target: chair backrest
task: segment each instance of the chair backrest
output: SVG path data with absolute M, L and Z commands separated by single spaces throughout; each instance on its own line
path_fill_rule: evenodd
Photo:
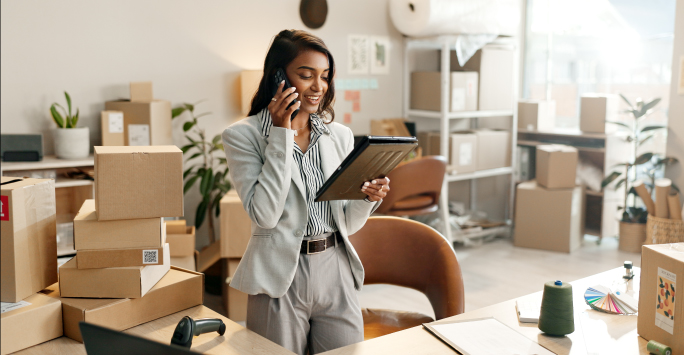
M 429 300 L 435 313 L 437 320 L 464 312 L 464 286 L 460 267 L 455 254 L 448 241 L 439 233 L 427 225 L 407 219 L 387 216 L 369 218 L 363 228 L 349 238 L 360 258 L 365 270 L 364 284 L 389 284 L 413 288 L 425 294 Z
M 391 171 L 387 176 L 390 180 L 390 190 L 379 207 L 376 212 L 380 214 L 388 214 L 392 212 L 395 203 L 408 197 L 422 195 L 431 197 L 433 202 L 430 206 L 419 209 L 427 211 L 425 213 L 433 212 L 438 202 L 446 169 L 446 158 L 442 156 L 426 156 L 400 166 Z M 404 213 L 399 212 L 398 214 L 404 215 L 415 214 L 410 212 Z

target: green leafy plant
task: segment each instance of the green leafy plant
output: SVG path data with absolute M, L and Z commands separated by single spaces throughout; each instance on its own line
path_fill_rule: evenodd
M 604 178 L 601 185 L 603 189 L 615 181 L 615 190 L 624 184 L 625 188 L 623 206 L 617 208 L 623 211 L 621 221 L 635 223 L 646 223 L 647 215 L 646 209 L 636 205 L 636 193 L 632 186 L 636 179 L 637 167 L 643 166 L 644 170 L 652 181 L 645 183 L 653 188 L 656 172 L 664 166 L 678 162 L 677 158 L 664 157 L 652 152 L 646 152 L 637 156 L 638 148 L 648 141 L 653 139 L 658 130 L 668 129 L 662 125 L 648 125 L 643 122 L 646 117 L 653 112 L 654 108 L 662 99 L 657 98 L 645 104 L 639 97 L 633 105 L 624 95 L 620 94 L 621 98 L 628 104 L 629 108 L 625 113 L 631 113 L 634 119 L 632 125 L 622 122 L 606 121 L 629 131 L 626 140 L 633 144 L 633 155 L 631 161 L 618 164 L 613 167 L 621 169 L 621 171 L 614 171 Z M 632 206 L 628 206 L 628 197 L 631 193 L 634 197 Z M 674 184 L 673 189 L 679 190 Z
M 79 108 L 73 116 L 72 114 L 72 107 L 70 95 L 65 91 L 64 94 L 65 94 L 68 110 L 68 111 L 63 107 L 57 103 L 53 103 L 50 108 L 50 112 L 53 119 L 59 128 L 75 128 L 79 119 Z M 63 114 L 58 111 L 57 108 L 61 109 Z
M 216 156 L 216 152 L 223 156 L 223 146 L 221 142 L 221 135 L 219 134 L 208 140 L 204 129 L 199 126 L 198 119 L 212 113 L 206 112 L 195 115 L 194 110 L 197 103 L 193 104 L 185 103 L 172 110 L 172 120 L 180 116 L 187 111 L 191 118 L 182 125 L 186 138 L 190 143 L 180 148 L 186 157 L 186 163 L 190 165 L 183 173 L 185 195 L 198 180 L 202 199 L 196 209 L 195 226 L 199 229 L 206 219 L 208 223 L 209 239 L 210 243 L 215 242 L 215 230 L 212 215 L 212 210 L 218 218 L 220 211 L 220 199 L 230 190 L 231 186 L 227 178 L 228 170 L 226 158 L 221 156 Z

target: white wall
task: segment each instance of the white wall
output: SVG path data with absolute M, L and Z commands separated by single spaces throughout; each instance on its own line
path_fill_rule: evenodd
M 240 105 L 239 74 L 242 69 L 260 69 L 272 37 L 283 29 L 306 29 L 299 16 L 300 0 L 227 1 L 223 0 L 146 0 L 142 1 L 124 0 L 108 1 L 72 0 L 49 1 L 25 0 L 2 0 L 0 9 L 1 129 L 3 133 L 44 133 L 46 154 L 52 153 L 52 141 L 49 131 L 53 126 L 48 109 L 52 102 L 64 103 L 63 90 L 69 91 L 75 106 L 81 109 L 80 125 L 90 127 L 92 144 L 97 145 L 101 142 L 99 116 L 106 100 L 129 97 L 128 82 L 153 80 L 155 97 L 168 100 L 175 104 L 207 100 L 198 107 L 198 112 L 211 111 L 212 115 L 202 119 L 201 123 L 210 133 L 217 134 L 234 121 L 242 118 Z M 337 121 L 342 123 L 345 112 L 352 113 L 351 127 L 356 134 L 369 134 L 371 118 L 401 117 L 402 83 L 402 37 L 390 21 L 386 0 L 328 0 L 328 19 L 321 29 L 310 31 L 324 40 L 335 57 L 339 79 L 358 78 L 347 74 L 347 34 L 357 34 L 389 36 L 391 40 L 390 75 L 378 75 L 379 90 L 361 91 L 361 112 L 352 112 L 352 106 L 339 91 L 335 107 Z M 199 194 L 195 191 L 186 197 L 186 217 L 192 224 Z M 174 142 L 179 146 L 185 144 L 179 122 L 174 122 Z M 198 246 L 206 245 L 206 237 L 199 237 Z
M 668 119 L 668 124 L 669 128 L 667 146 L 667 156 L 675 157 L 679 159 L 679 163 L 671 166 L 666 169 L 666 176 L 671 179 L 680 189 L 684 189 L 684 95 L 678 93 L 679 78 L 683 73 L 680 72 L 680 59 L 684 54 L 684 0 L 677 0 L 673 49 L 672 76 Z

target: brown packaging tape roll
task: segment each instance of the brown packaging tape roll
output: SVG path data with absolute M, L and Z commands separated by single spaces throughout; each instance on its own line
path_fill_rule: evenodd
M 668 196 L 668 206 L 670 215 L 670 219 L 677 220 L 682 220 L 682 213 L 680 203 L 679 194 L 677 191 L 671 190 Z
M 633 186 L 635 190 L 646 206 L 647 210 L 650 215 L 655 215 L 655 205 L 649 193 L 644 184 L 642 180 L 638 180 L 634 182 Z
M 669 215 L 667 197 L 670 191 L 671 181 L 670 179 L 663 178 L 655 180 L 655 215 L 656 217 L 668 219 Z

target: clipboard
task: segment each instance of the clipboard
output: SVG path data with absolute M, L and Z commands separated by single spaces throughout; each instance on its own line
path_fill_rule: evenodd
M 361 187 L 365 181 L 384 177 L 402 161 L 412 151 L 418 146 L 417 137 L 373 136 L 365 136 L 361 140 L 319 190 L 316 195 L 315 201 L 344 200 L 363 200 L 367 195 L 361 191 Z

